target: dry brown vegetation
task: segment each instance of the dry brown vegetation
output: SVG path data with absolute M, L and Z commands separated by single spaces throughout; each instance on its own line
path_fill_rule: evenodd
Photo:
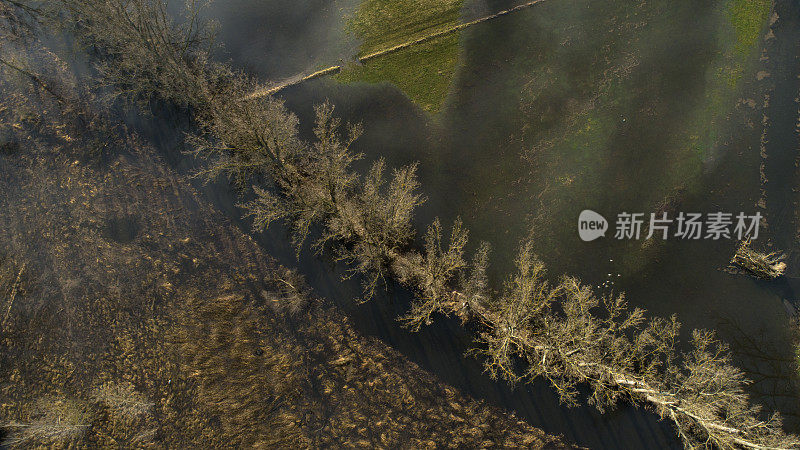
M 559 441 L 499 410 L 467 398 L 445 386 L 378 341 L 358 336 L 343 315 L 321 300 L 312 299 L 300 276 L 277 265 L 251 240 L 204 203 L 185 178 L 172 173 L 139 138 L 107 125 L 104 110 L 95 110 L 89 93 L 63 83 L 73 78 L 69 66 L 32 40 L 19 47 L 6 46 L 0 56 L 18 66 L 0 68 L 0 127 L 3 146 L 16 149 L 0 156 L 0 303 L 4 319 L 0 337 L 0 422 L 8 447 L 157 448 L 280 447 L 287 448 L 333 446 L 421 448 L 442 445 L 474 447 L 492 444 L 511 446 L 562 446 Z M 102 135 L 104 143 L 100 153 L 93 143 Z
M 745 273 L 759 278 L 768 279 L 774 279 L 783 275 L 786 269 L 785 257 L 782 253 L 776 252 L 764 253 L 756 251 L 751 248 L 751 242 L 749 239 L 741 242 L 730 262 L 729 270 Z
M 123 158 L 106 171 L 93 171 L 51 153 L 34 163 L 39 168 L 3 184 L 3 228 L 3 251 L 33 259 L 36 273 L 54 273 L 58 278 L 35 280 L 24 298 L 18 298 L 2 337 L 2 378 L 10 381 L 0 389 L 0 421 L 9 429 L 11 446 L 74 442 L 87 446 L 223 447 L 228 445 L 270 447 L 316 447 L 329 444 L 368 447 L 423 447 L 445 442 L 473 447 L 485 441 L 518 446 L 558 445 L 558 441 L 503 412 L 471 400 L 446 387 L 384 345 L 357 335 L 342 314 L 321 302 L 298 304 L 299 293 L 284 283 L 301 286 L 301 280 L 264 257 L 253 242 L 207 211 L 194 211 L 195 195 L 183 192 L 184 182 L 164 174 L 156 160 Z M 98 226 L 117 219 L 123 207 L 140 223 L 135 237 L 125 243 L 98 233 Z M 3 170 L 28 164 L 27 156 L 4 161 Z M 21 242 L 18 238 L 20 229 L 29 229 L 30 237 Z M 48 206 L 66 204 L 59 212 L 47 212 Z M 140 188 L 132 191 L 128 180 L 136 180 Z M 80 405 L 64 411 L 59 404 Z M 39 411 L 41 405 L 56 409 Z
M 258 200 L 246 205 L 259 227 L 283 219 L 293 228 L 295 244 L 302 245 L 313 226 L 321 232 L 313 244 L 318 250 L 332 250 L 365 280 L 367 298 L 383 279 L 393 279 L 415 291 L 418 299 L 406 319 L 415 328 L 430 322 L 434 313 L 451 314 L 481 324 L 488 373 L 515 382 L 543 377 L 549 380 L 567 403 L 575 403 L 579 384 L 591 388 L 590 401 L 602 410 L 622 400 L 647 405 L 672 422 L 687 446 L 786 448 L 798 445 L 798 438 L 783 433 L 778 415 L 767 416 L 750 402 L 744 390 L 748 380 L 730 361 L 726 347 L 709 332 L 694 331 L 689 352 L 678 351 L 678 320 L 646 319 L 642 310 L 627 308 L 624 297 L 599 297 L 576 279 L 567 277 L 552 286 L 546 280 L 542 263 L 533 255 L 529 242 L 522 245 L 517 262 L 517 272 L 509 276 L 502 291 L 493 292 L 485 277 L 489 249 L 484 245 L 471 265 L 464 255 L 467 232 L 456 222 L 447 240 L 438 221 L 430 226 L 422 249 L 414 249 L 410 218 L 420 198 L 413 166 L 395 170 L 390 180 L 383 181 L 383 163 L 377 162 L 366 176 L 357 175 L 349 166 L 358 156 L 348 150 L 358 128 L 342 139 L 329 105 L 318 108 L 315 142 L 303 142 L 297 137 L 296 120 L 276 99 L 244 99 L 254 83 L 208 60 L 199 43 L 204 42 L 191 14 L 187 26 L 177 28 L 161 17 L 160 2 L 144 0 L 114 1 L 65 0 L 68 23 L 79 24 L 73 30 L 102 54 L 99 70 L 108 86 L 122 86 L 118 93 L 131 101 L 156 98 L 190 107 L 201 133 L 193 140 L 199 154 L 210 159 L 209 175 L 226 174 L 245 187 L 252 178 L 266 181 L 254 191 Z M 191 281 L 202 288 L 154 298 L 151 310 L 175 296 L 202 296 L 203 300 L 180 297 L 187 304 L 199 305 L 190 312 L 188 331 L 205 324 L 190 317 L 214 306 L 208 300 L 236 305 L 226 312 L 215 310 L 209 316 L 223 315 L 235 323 L 234 330 L 247 323 L 243 314 L 258 305 L 224 287 L 251 273 L 252 261 L 232 251 L 235 274 L 209 268 Z M 229 420 L 250 423 L 250 408 L 233 407 L 211 394 L 203 394 L 202 383 L 215 383 L 214 371 L 207 370 L 207 378 L 180 380 L 185 385 L 175 395 L 199 391 L 220 413 L 199 415 L 197 420 L 219 420 L 206 423 L 202 430 L 235 429 L 224 424 Z M 151 284 L 157 292 L 172 292 L 177 281 L 168 275 L 185 269 L 168 265 L 176 259 L 158 258 L 152 274 L 165 274 Z M 279 405 L 282 391 L 261 390 L 264 405 Z M 218 336 L 212 328 L 184 339 L 191 346 L 202 335 L 217 343 Z M 152 45 L 163 45 L 157 59 L 146 53 Z M 191 239 L 186 246 L 170 241 L 183 254 L 195 243 Z M 224 360 L 231 367 L 250 367 L 240 360 Z M 302 439 L 285 427 L 278 427 L 289 434 L 278 439 Z M 86 289 L 86 283 L 73 282 L 69 289 Z M 276 415 L 275 420 L 297 423 L 297 419 Z M 117 247 L 109 253 L 121 258 L 126 253 Z M 93 182 L 76 192 L 92 191 Z M 242 374 L 242 378 L 263 376 L 259 373 Z M 93 310 L 93 321 L 103 316 Z M 204 358 L 193 363 L 205 367 Z M 234 404 L 253 399 L 244 396 Z M 230 249 L 215 247 L 222 254 Z M 132 367 L 145 367 L 144 360 Z

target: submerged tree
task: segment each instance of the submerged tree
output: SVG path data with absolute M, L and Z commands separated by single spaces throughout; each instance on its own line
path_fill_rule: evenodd
M 68 18 L 74 26 L 70 30 L 95 49 L 100 78 L 118 94 L 132 101 L 156 99 L 188 107 L 200 131 L 192 140 L 198 155 L 210 158 L 206 176 L 227 175 L 243 188 L 254 182 L 254 199 L 244 204 L 258 231 L 278 220 L 285 220 L 292 229 L 294 243 L 300 247 L 317 227 L 319 236 L 312 244 L 317 251 L 331 251 L 365 279 L 365 294 L 371 295 L 382 280 L 393 279 L 414 291 L 417 299 L 404 319 L 414 329 L 431 322 L 434 314 L 453 315 L 478 324 L 488 373 L 515 383 L 542 377 L 548 379 L 568 405 L 578 402 L 578 385 L 591 387 L 590 402 L 602 410 L 624 400 L 649 406 L 673 423 L 687 446 L 786 448 L 800 446 L 798 438 L 784 434 L 777 414 L 764 420 L 745 394 L 746 377 L 731 364 L 726 347 L 709 332 L 694 331 L 690 351 L 682 354 L 677 348 L 679 324 L 675 318 L 646 320 L 644 310 L 628 308 L 624 297 L 599 297 L 575 278 L 566 277 L 553 287 L 546 281 L 544 265 L 533 255 L 531 242 L 523 244 L 516 262 L 517 269 L 499 293 L 490 290 L 486 272 L 489 248 L 483 244 L 470 265 L 463 256 L 468 234 L 457 221 L 446 241 L 438 219 L 430 226 L 422 249 L 415 249 L 411 217 L 421 201 L 414 166 L 396 169 L 386 181 L 384 161 L 377 161 L 364 177 L 356 173 L 351 164 L 362 157 L 349 149 L 361 130 L 352 126 L 344 139 L 339 132 L 341 125 L 328 104 L 318 107 L 314 142 L 304 142 L 298 137 L 297 120 L 278 100 L 248 98 L 256 83 L 208 59 L 207 35 L 193 10 L 182 24 L 173 23 L 158 0 L 60 0 L 52 21 Z M 21 2 L 37 7 L 39 2 Z
M 785 256 L 779 252 L 762 253 L 752 249 L 750 238 L 741 242 L 730 262 L 728 269 L 735 272 L 743 272 L 758 278 L 768 279 L 768 280 L 777 278 L 783 275 L 786 269 Z

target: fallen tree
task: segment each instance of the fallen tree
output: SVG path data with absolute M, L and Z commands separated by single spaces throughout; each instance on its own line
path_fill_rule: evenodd
M 769 280 L 777 278 L 783 275 L 786 269 L 785 256 L 779 252 L 762 253 L 756 251 L 751 248 L 751 241 L 748 239 L 741 242 L 730 262 L 729 269 L 733 271 L 743 272 L 756 277 Z

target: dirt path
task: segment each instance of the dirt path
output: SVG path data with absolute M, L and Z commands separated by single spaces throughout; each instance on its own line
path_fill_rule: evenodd
M 417 45 L 427 42 L 432 40 L 473 26 L 482 23 L 531 7 L 546 0 L 533 0 L 491 15 L 453 26 L 426 36 L 371 53 L 357 58 L 357 62 L 362 64 L 374 59 Z M 288 87 L 293 86 L 314 79 L 334 74 L 342 70 L 343 65 L 335 65 L 317 71 L 305 76 L 301 74 L 290 77 L 279 84 L 256 90 L 245 98 L 249 99 L 256 98 L 272 95 L 277 93 Z

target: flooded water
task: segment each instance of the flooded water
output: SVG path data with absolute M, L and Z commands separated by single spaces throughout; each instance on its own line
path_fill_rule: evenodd
M 800 2 L 785 2 L 776 10 L 783 20 L 776 28 L 775 39 L 770 43 L 775 50 L 771 55 L 764 68 L 772 78 L 774 87 L 771 93 L 767 115 L 770 119 L 766 132 L 766 151 L 768 155 L 765 170 L 768 201 L 772 215 L 770 221 L 777 246 L 781 248 L 796 248 L 798 232 L 795 215 L 797 200 L 794 189 L 797 185 L 797 171 L 792 169 L 795 165 L 800 147 L 800 109 L 798 102 L 800 95 L 800 27 Z M 800 275 L 797 264 L 792 264 L 794 277 Z M 797 261 L 797 252 L 795 252 L 793 261 Z
M 230 59 L 239 67 L 247 71 L 275 81 L 337 62 L 341 59 L 349 60 L 356 52 L 360 43 L 341 26 L 342 18 L 352 13 L 359 2 L 355 0 L 302 0 L 294 1 L 250 0 L 231 0 L 223 2 L 211 2 L 205 12 L 207 16 L 218 23 L 218 37 L 225 47 L 216 55 L 223 60 Z
M 720 45 L 716 34 L 719 13 L 710 2 L 682 1 L 616 2 L 569 0 L 543 4 L 462 33 L 460 67 L 443 111 L 431 118 L 390 85 L 341 85 L 326 79 L 290 88 L 282 94 L 308 134 L 314 105 L 329 98 L 344 119 L 363 122 L 365 133 L 355 146 L 371 161 L 382 156 L 393 166 L 419 161 L 422 187 L 428 199 L 415 220 L 423 228 L 436 214 L 447 223 L 460 215 L 471 232 L 472 245 L 483 239 L 494 245 L 492 274 L 497 282 L 511 270 L 518 243 L 533 231 L 535 248 L 554 277 L 568 273 L 609 291 L 626 292 L 631 303 L 659 316 L 678 315 L 686 330 L 714 327 L 730 343 L 741 365 L 754 372 L 767 372 L 767 380 L 752 386 L 760 400 L 792 417 L 798 404 L 796 395 L 780 398 L 769 394 L 777 384 L 795 381 L 796 374 L 783 373 L 790 365 L 792 352 L 789 320 L 783 300 L 793 301 L 792 282 L 759 283 L 723 272 L 736 244 L 732 241 L 669 241 L 655 245 L 607 238 L 585 244 L 574 230 L 579 211 L 589 207 L 612 221 L 620 211 L 654 213 L 667 197 L 674 211 L 755 213 L 761 187 L 759 169 L 760 113 L 734 106 L 738 99 L 753 98 L 758 106 L 769 92 L 766 173 L 766 215 L 770 225 L 758 242 L 774 242 L 775 248 L 794 249 L 797 226 L 794 220 L 795 159 L 800 146 L 795 126 L 798 116 L 800 6 L 797 1 L 778 0 L 776 8 L 783 20 L 766 46 L 766 61 L 754 61 L 722 118 L 714 118 L 716 138 L 701 143 L 702 152 L 686 152 L 704 115 L 709 73 Z M 268 252 L 288 265 L 299 266 L 319 295 L 333 300 L 352 316 L 361 333 L 377 336 L 446 382 L 468 394 L 505 407 L 544 431 L 593 448 L 680 448 L 671 426 L 642 410 L 625 406 L 602 416 L 589 407 L 564 409 L 548 385 L 538 382 L 515 390 L 487 378 L 478 359 L 464 357 L 475 336 L 456 323 L 443 319 L 419 333 L 409 333 L 395 321 L 409 303 L 409 293 L 394 288 L 363 306 L 352 301 L 361 294 L 357 282 L 341 282 L 343 268 L 305 253 L 297 263 L 281 229 L 258 237 Z M 358 2 L 243 1 L 218 3 L 214 12 L 228 56 L 238 67 L 274 81 L 351 57 L 358 45 L 344 30 L 342 16 Z M 236 196 L 222 184 L 205 190 L 241 227 L 249 227 L 235 207 Z M 486 0 L 467 3 L 470 16 L 503 9 L 514 2 Z M 773 77 L 756 81 L 755 72 L 768 69 Z M 742 126 L 751 115 L 757 118 L 753 127 Z M 748 352 L 753 345 L 764 354 Z

